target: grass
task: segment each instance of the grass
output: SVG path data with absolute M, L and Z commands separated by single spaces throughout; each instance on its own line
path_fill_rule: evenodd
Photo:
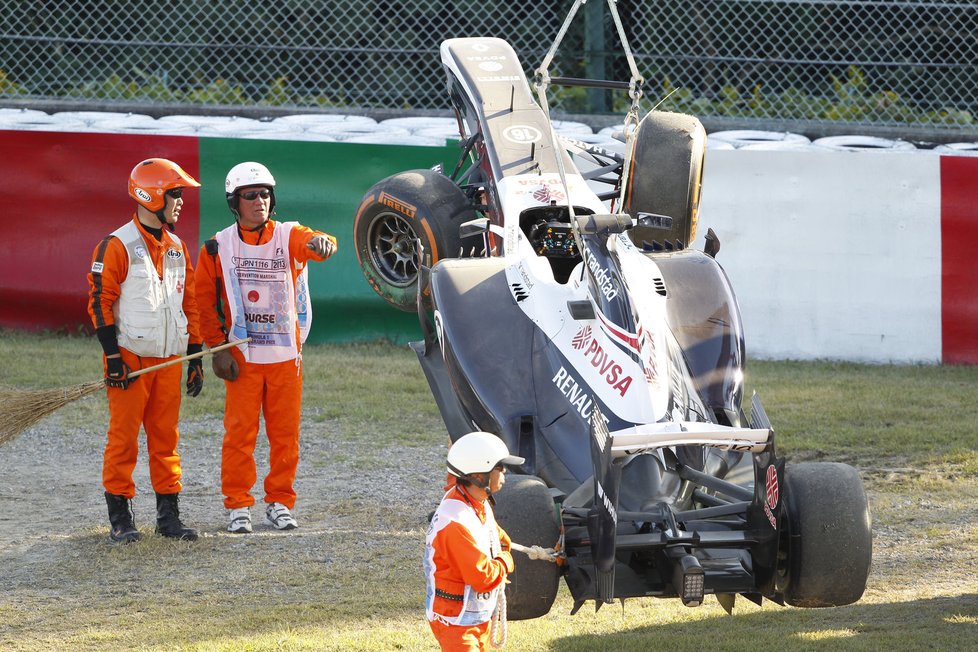
M 433 650 L 435 645 L 421 614 L 423 586 L 420 565 L 426 515 L 439 495 L 445 439 L 443 426 L 412 351 L 376 342 L 368 345 L 307 346 L 301 474 L 302 527 L 290 536 L 259 529 L 247 538 L 224 535 L 215 467 L 219 458 L 223 387 L 208 373 L 203 395 L 183 402 L 181 447 L 187 467 L 185 495 L 203 537 L 195 544 L 168 542 L 152 535 L 147 500 L 137 495 L 143 542 L 123 547 L 108 544 L 98 477 L 106 415 L 104 396 L 95 395 L 67 407 L 0 449 L 0 498 L 8 512 L 24 498 L 39 526 L 22 531 L 9 516 L 0 520 L 0 560 L 6 572 L 0 598 L 0 650 L 31 650 Z M 541 619 L 509 623 L 509 650 L 744 650 L 868 650 L 967 649 L 978 638 L 978 590 L 973 569 L 978 562 L 978 433 L 978 367 L 865 366 L 835 363 L 751 361 L 746 384 L 760 393 L 788 460 L 844 460 L 860 468 L 870 494 L 874 519 L 874 565 L 865 597 L 854 606 L 808 611 L 740 600 L 730 616 L 711 598 L 701 608 L 687 609 L 675 601 L 635 599 L 594 612 L 592 602 L 571 617 L 572 599 L 563 587 L 552 611 Z M 101 373 L 98 344 L 91 338 L 0 332 L 0 382 L 20 388 L 56 387 L 97 379 Z

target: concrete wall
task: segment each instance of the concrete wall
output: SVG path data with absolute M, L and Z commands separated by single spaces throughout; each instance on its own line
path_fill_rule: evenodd
M 937 362 L 978 362 L 978 261 L 973 254 L 978 238 L 978 157 L 941 156 L 930 152 L 748 151 L 743 149 L 710 151 L 706 170 L 697 247 L 702 245 L 707 227 L 713 227 L 723 244 L 718 259 L 727 271 L 740 300 L 750 355 L 768 358 L 832 358 L 859 361 Z

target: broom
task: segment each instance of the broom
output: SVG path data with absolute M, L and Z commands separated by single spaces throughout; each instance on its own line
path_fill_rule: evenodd
M 0 387 L 0 445 L 13 439 L 26 429 L 50 413 L 78 399 L 105 388 L 105 379 L 56 389 L 31 390 L 26 391 Z M 131 379 L 144 374 L 220 351 L 250 341 L 250 337 L 218 346 L 208 350 L 178 358 L 132 372 L 127 377 Z

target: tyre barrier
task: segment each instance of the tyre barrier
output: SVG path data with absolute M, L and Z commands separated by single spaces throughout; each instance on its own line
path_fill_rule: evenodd
M 19 130 L 48 131 L 60 132 L 71 131 L 86 131 L 86 124 L 82 121 L 77 119 L 65 118 L 40 112 L 36 113 L 19 112 L 0 116 L 0 129 Z
M 778 149 L 777 144 L 784 144 L 788 145 L 801 144 L 807 145 L 812 141 L 803 135 L 787 132 L 752 130 L 726 130 L 711 133 L 707 136 L 716 141 L 727 142 L 738 148 L 758 144 L 771 144 L 773 149 Z
M 407 129 L 392 127 L 384 127 L 375 122 L 359 124 L 327 123 L 309 127 L 306 131 L 310 133 L 328 135 L 339 141 L 346 141 L 352 138 L 370 135 L 386 135 L 392 138 L 412 135 Z
M 571 135 L 574 134 L 590 134 L 594 132 L 591 127 L 585 123 L 571 121 L 555 120 L 551 120 L 551 123 L 555 132 L 559 134 Z
M 134 122 L 143 121 L 154 121 L 154 117 L 144 114 L 138 114 L 130 112 L 110 112 L 88 111 L 65 111 L 52 114 L 53 117 L 59 117 L 64 120 L 80 120 L 89 127 L 98 122 L 102 122 L 115 119 L 122 120 L 130 120 Z
M 851 135 L 842 135 L 819 138 L 812 142 L 813 147 L 829 149 L 830 150 L 855 152 L 868 151 L 891 152 L 903 152 L 912 151 L 917 149 L 913 144 L 905 141 L 878 137 Z
M 458 121 L 453 117 L 430 117 L 417 116 L 413 117 L 392 118 L 381 121 L 379 124 L 386 127 L 393 127 L 407 130 L 414 133 L 431 128 L 445 128 L 452 129 L 457 136 L 458 132 Z
M 770 151 L 774 150 L 783 151 L 810 151 L 812 148 L 810 142 L 766 141 L 768 142 L 758 142 L 745 144 L 735 148 L 741 150 L 765 150 Z
M 245 139 L 271 140 L 290 141 L 329 142 L 336 142 L 337 139 L 327 134 L 321 134 L 304 131 L 281 128 L 276 130 L 262 130 L 243 133 L 235 137 Z
M 236 116 L 191 115 L 190 115 L 167 115 L 159 118 L 158 122 L 181 124 L 188 125 L 192 131 L 197 132 L 205 128 L 213 127 L 216 125 L 226 125 L 233 124 L 243 129 L 248 126 L 260 124 L 260 121 L 255 119 Z
M 378 125 L 377 121 L 366 116 L 339 114 L 294 114 L 275 118 L 271 122 L 278 125 L 282 128 L 292 129 L 297 128 L 304 131 L 314 127 L 333 125 L 359 126 L 364 125 Z
M 418 146 L 438 147 L 446 145 L 446 140 L 442 138 L 424 137 L 418 134 L 383 132 L 377 132 L 375 133 L 364 133 L 342 138 L 342 142 L 349 143 Z
M 0 108 L 0 123 L 9 118 L 15 118 L 19 116 L 38 116 L 47 115 L 45 111 L 23 108 Z
M 707 136 L 707 150 L 732 150 L 736 149 L 734 145 L 730 142 L 713 139 L 711 136 Z
M 290 131 L 279 125 L 276 125 L 271 122 L 243 122 L 238 120 L 229 122 L 218 122 L 202 125 L 195 130 L 198 136 L 205 137 L 214 137 L 237 138 L 245 137 L 254 133 L 261 133 Z M 295 130 L 298 134 L 300 130 Z
M 86 130 L 92 132 L 138 134 L 167 135 L 188 135 L 195 132 L 190 124 L 176 122 L 166 122 L 150 118 L 147 120 L 127 117 L 123 117 L 93 122 Z
M 942 155 L 965 156 L 978 156 L 978 143 L 974 142 L 960 142 L 944 144 L 935 147 L 933 151 Z

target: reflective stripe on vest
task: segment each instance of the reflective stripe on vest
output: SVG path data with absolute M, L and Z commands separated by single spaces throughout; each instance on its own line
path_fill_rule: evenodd
M 125 245 L 129 263 L 127 276 L 120 286 L 120 296 L 113 306 L 119 345 L 140 356 L 163 357 L 185 354 L 189 338 L 187 317 L 183 311 L 183 301 L 186 288 L 186 262 L 181 241 L 174 235 L 169 235 L 175 243 L 164 251 L 162 259 L 162 279 L 156 269 L 141 233 L 134 222 L 130 222 L 111 233 Z

